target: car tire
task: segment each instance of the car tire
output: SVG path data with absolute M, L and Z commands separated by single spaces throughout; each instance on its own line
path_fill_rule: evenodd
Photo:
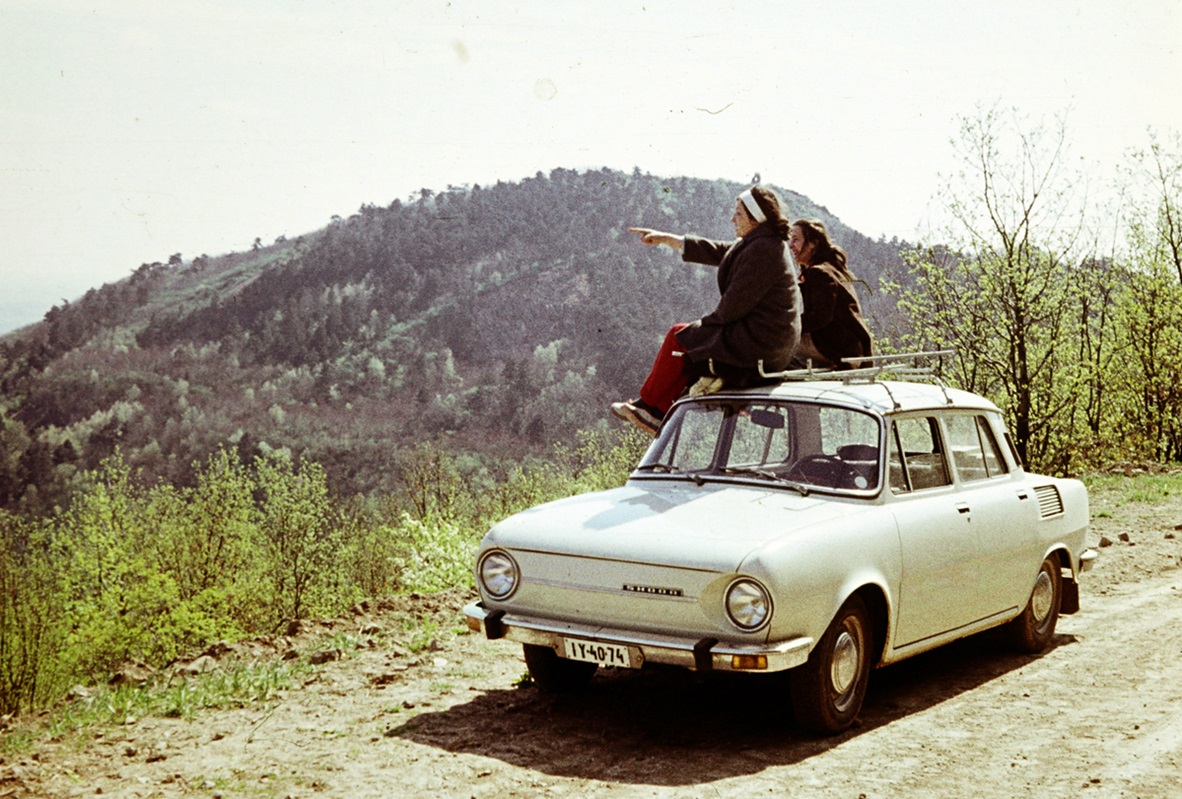
M 1062 579 L 1059 558 L 1052 554 L 1043 561 L 1027 604 L 1022 614 L 1009 623 L 1007 630 L 1015 647 L 1024 652 L 1034 654 L 1044 651 L 1053 639 L 1063 599 Z
M 523 644 L 524 658 L 532 680 L 543 691 L 549 693 L 565 693 L 585 687 L 590 681 L 598 667 L 595 663 L 571 660 L 559 657 L 552 648 L 545 646 Z
M 862 599 L 854 595 L 844 604 L 804 665 L 790 672 L 790 695 L 797 723 L 807 731 L 829 735 L 837 734 L 849 728 L 861 710 L 866 691 L 871 664 L 871 649 L 873 637 L 869 615 Z

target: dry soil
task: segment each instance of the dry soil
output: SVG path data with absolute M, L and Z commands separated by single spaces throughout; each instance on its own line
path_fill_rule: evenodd
M 352 633 L 363 645 L 343 652 L 328 652 L 301 685 L 262 705 L 200 713 L 193 720 L 144 718 L 56 740 L 43 739 L 30 751 L 0 763 L 0 798 L 9 797 L 607 797 L 814 797 L 827 799 L 1075 797 L 1182 798 L 1182 497 L 1164 497 L 1152 504 L 1107 505 L 1104 496 L 1093 496 L 1090 541 L 1102 554 L 1083 586 L 1081 613 L 1061 619 L 1053 646 L 1039 657 L 1012 654 L 989 632 L 874 673 L 864 709 L 853 730 L 834 738 L 807 737 L 794 726 L 782 682 L 772 678 L 703 678 L 675 670 L 600 674 L 584 694 L 553 697 L 527 683 L 519 647 L 465 633 L 459 611 L 467 597 L 457 593 L 368 603 L 349 618 L 302 628 L 293 637 L 217 655 L 222 669 L 233 657 L 280 657 L 284 650 L 323 646 L 325 630 Z M 407 619 L 435 620 L 439 631 L 430 648 L 416 650 L 404 632 Z

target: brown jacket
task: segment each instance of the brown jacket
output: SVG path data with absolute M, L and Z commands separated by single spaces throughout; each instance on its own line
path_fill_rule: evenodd
M 844 280 L 838 269 L 829 263 L 806 267 L 801 273 L 800 283 L 804 307 L 802 319 L 802 332 L 809 334 L 817 350 L 840 368 L 850 368 L 840 360 L 847 357 L 868 356 L 872 354 L 872 338 L 863 317 L 859 302 L 852 284 Z
M 762 358 L 766 371 L 779 371 L 786 368 L 799 342 L 801 326 L 801 298 L 795 270 L 784 241 L 769 226 L 761 225 L 742 238 L 731 242 L 714 241 L 687 234 L 684 241 L 683 260 L 718 267 L 719 302 L 714 310 L 676 334 L 688 357 L 699 364 L 712 358 L 716 363 L 753 370 Z

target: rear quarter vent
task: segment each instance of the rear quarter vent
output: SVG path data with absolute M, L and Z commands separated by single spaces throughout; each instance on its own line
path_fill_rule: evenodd
M 1063 500 L 1056 485 L 1046 485 L 1033 488 L 1039 503 L 1040 517 L 1044 519 L 1063 514 L 1064 510 Z

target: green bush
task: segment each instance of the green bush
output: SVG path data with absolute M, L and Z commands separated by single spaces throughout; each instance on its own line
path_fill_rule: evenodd
M 297 466 L 282 456 L 256 460 L 259 523 L 262 531 L 264 574 L 271 611 L 271 620 L 277 629 L 281 621 L 335 612 L 342 606 L 338 598 L 344 571 L 339 566 L 341 539 L 323 468 L 316 463 L 302 462 Z
M 60 574 L 53 563 L 48 545 L 48 526 L 40 522 L 28 522 L 0 510 L 0 714 L 9 714 L 35 708 L 59 696 L 68 678 L 60 658 L 64 626 L 60 588 Z
M 430 525 L 404 514 L 396 527 L 383 529 L 395 540 L 401 543 L 405 554 L 398 562 L 400 569 L 400 586 L 404 591 L 437 592 L 459 587 L 470 587 L 473 583 L 473 561 L 480 536 L 453 522 L 440 522 Z
M 69 509 L 38 521 L 0 513 L 0 712 L 11 713 L 43 706 L 79 680 L 103 681 L 123 663 L 131 659 L 161 666 L 216 641 L 274 632 L 290 619 L 337 615 L 362 598 L 402 592 L 432 592 L 471 587 L 473 556 L 483 532 L 502 517 L 558 497 L 622 484 L 646 442 L 636 432 L 579 433 L 571 446 L 556 447 L 551 460 L 520 465 L 498 481 L 483 466 L 427 445 L 409 453 L 408 502 L 344 503 L 331 497 L 322 466 L 272 453 L 245 465 L 234 451 L 221 451 L 197 466 L 194 486 L 144 485 L 117 452 L 85 478 Z
M 263 590 L 261 586 L 260 537 L 255 498 L 257 483 L 253 474 L 241 461 L 236 452 L 223 450 L 210 457 L 198 473 L 195 487 L 179 491 L 161 487 L 151 491 L 152 522 L 160 538 L 151 549 L 159 571 L 173 576 L 181 601 L 186 605 L 194 624 L 206 625 L 205 617 L 211 614 L 215 621 L 213 633 L 222 637 L 232 637 L 265 627 Z

